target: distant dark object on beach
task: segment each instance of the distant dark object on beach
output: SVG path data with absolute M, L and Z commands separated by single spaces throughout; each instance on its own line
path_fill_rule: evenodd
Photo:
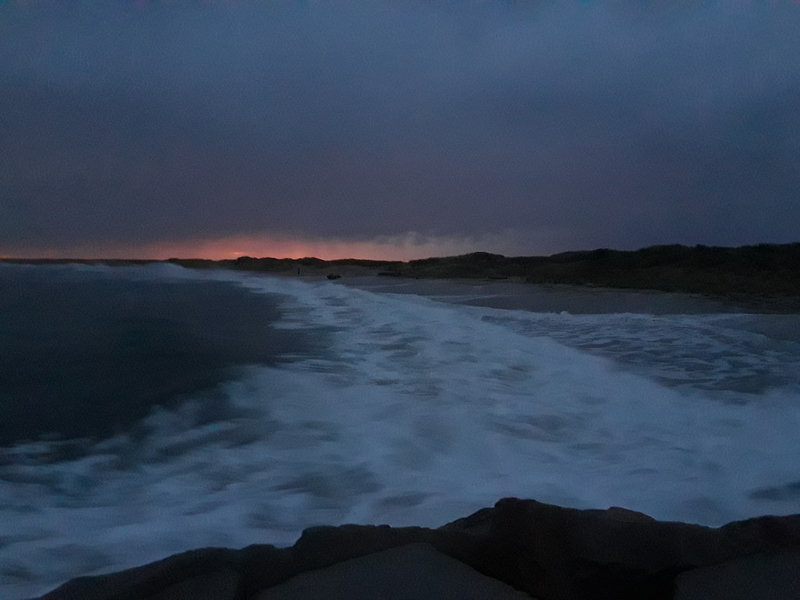
M 332 274 L 332 273 L 327 275 L 327 279 L 330 280 L 335 280 L 341 278 L 341 275 L 337 274 Z

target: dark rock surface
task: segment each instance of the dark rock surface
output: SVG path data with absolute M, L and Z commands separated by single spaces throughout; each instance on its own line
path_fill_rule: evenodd
M 238 550 L 208 548 L 179 554 L 151 564 L 113 574 L 75 579 L 43 596 L 42 600 L 180 600 L 184 599 L 251 600 L 271 598 L 269 590 L 278 598 L 326 597 L 325 586 L 347 585 L 357 591 L 359 572 L 363 578 L 362 596 L 353 592 L 352 598 L 370 597 L 368 592 L 388 585 L 404 598 L 440 598 L 442 580 L 453 579 L 454 559 L 478 573 L 533 597 L 548 600 L 663 598 L 696 599 L 742 597 L 795 598 L 800 585 L 800 516 L 762 517 L 731 523 L 720 528 L 657 521 L 646 515 L 619 508 L 580 511 L 528 500 L 504 499 L 491 507 L 437 529 L 350 525 L 307 529 L 291 549 L 259 544 Z M 503 586 L 485 597 L 511 597 L 511 590 Z M 402 547 L 395 561 L 375 554 Z M 420 565 L 426 551 L 431 555 L 423 570 Z M 398 589 L 407 580 L 408 590 Z
M 410 544 L 371 554 L 362 557 L 341 562 L 329 567 L 304 573 L 276 586 L 267 589 L 257 596 L 255 600 L 305 600 L 309 598 L 324 598 L 328 600 L 407 600 L 411 598 L 434 598 L 438 600 L 525 600 L 529 596 L 495 579 L 482 575 L 462 562 L 449 557 L 436 550 L 430 544 Z
M 676 581 L 676 600 L 703 598 L 707 600 L 781 600 L 789 598 L 796 599 L 800 598 L 800 552 L 795 551 L 752 555 L 715 565 L 691 570 L 681 574 Z

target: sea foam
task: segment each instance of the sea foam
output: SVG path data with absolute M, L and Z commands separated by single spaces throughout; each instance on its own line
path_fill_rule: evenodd
M 7 449 L 0 467 L 1 595 L 12 598 L 40 593 L 70 577 L 129 567 L 197 546 L 242 546 L 254 543 L 292 544 L 305 526 L 351 522 L 437 526 L 510 495 L 581 508 L 620 505 L 666 519 L 714 525 L 759 514 L 796 512 L 800 499 L 796 433 L 800 424 L 800 387 L 796 373 L 800 344 L 755 331 L 753 315 L 664 315 L 536 313 L 447 304 L 419 296 L 379 294 L 334 283 L 223 273 L 198 274 L 162 268 L 158 276 L 210 278 L 233 281 L 259 292 L 285 295 L 279 327 L 293 329 L 325 328 L 328 350 L 278 366 L 249 365 L 239 378 L 170 410 L 155 410 L 133 433 L 102 441 L 77 460 L 49 462 L 47 442 Z M 226 417 L 215 421 L 199 418 L 203 405 L 225 399 Z M 137 276 L 155 276 L 153 271 L 139 270 Z

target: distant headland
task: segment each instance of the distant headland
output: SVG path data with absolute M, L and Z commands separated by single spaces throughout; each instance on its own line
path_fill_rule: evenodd
M 525 256 L 511 257 L 484 252 L 406 261 L 393 261 L 358 259 L 323 260 L 318 258 L 256 258 L 247 256 L 226 260 L 215 260 L 196 258 L 171 258 L 165 261 L 152 260 L 58 259 L 0 259 L 1 262 L 23 264 L 58 264 L 71 263 L 125 265 L 165 262 L 196 269 L 219 268 L 284 275 L 327 276 L 332 279 L 357 275 L 416 278 L 506 279 L 539 284 L 563 284 L 734 296 L 739 295 L 776 298 L 800 297 L 800 243 L 785 244 L 763 244 L 735 247 L 665 245 L 653 246 L 633 251 L 623 251 L 604 248 L 588 251 L 575 251 L 543 256 Z

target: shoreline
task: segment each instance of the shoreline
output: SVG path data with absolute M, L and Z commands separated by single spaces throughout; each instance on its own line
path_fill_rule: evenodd
M 723 294 L 710 292 L 672 291 L 651 288 L 619 287 L 583 283 L 551 282 L 531 282 L 519 277 L 500 278 L 486 277 L 425 276 L 399 275 L 385 276 L 379 268 L 354 265 L 334 268 L 330 261 L 317 265 L 300 267 L 300 274 L 294 267 L 277 270 L 245 270 L 213 261 L 204 261 L 202 266 L 194 265 L 194 261 L 89 259 L 0 259 L 0 265 L 98 265 L 114 267 L 144 266 L 158 264 L 175 264 L 189 270 L 224 270 L 254 276 L 270 276 L 310 282 L 329 280 L 336 283 L 370 291 L 385 293 L 419 295 L 450 303 L 511 310 L 523 310 L 537 312 L 569 312 L 575 314 L 603 314 L 619 312 L 629 312 L 639 314 L 696 314 L 729 313 L 790 315 L 800 314 L 800 296 L 734 293 Z M 580 297 L 584 301 L 572 302 L 567 307 L 557 302 L 558 296 Z M 474 294 L 475 288 L 495 288 L 497 292 Z M 472 299 L 450 300 L 447 296 L 476 296 Z M 614 296 L 625 298 L 621 305 L 614 302 Z M 655 300 L 655 304 L 646 301 Z
M 372 278 L 377 283 L 369 288 L 396 287 L 398 282 L 443 282 L 477 285 L 496 284 L 510 286 L 536 283 L 537 289 L 557 291 L 566 289 L 602 296 L 610 292 L 642 295 L 660 293 L 694 296 L 727 307 L 734 306 L 746 312 L 800 313 L 800 243 L 790 244 L 763 244 L 733 248 L 698 246 L 655 246 L 633 251 L 603 249 L 564 253 L 547 256 L 508 257 L 483 251 L 457 256 L 429 258 L 404 262 L 357 259 L 324 260 L 316 258 L 256 258 L 244 256 L 234 259 L 215 260 L 194 258 L 146 259 L 60 259 L 0 258 L 0 264 L 44 265 L 49 264 L 97 264 L 111 266 L 130 266 L 167 263 L 190 269 L 224 269 L 240 272 L 312 279 L 323 278 L 349 283 L 354 279 L 358 280 L 356 287 L 365 287 L 364 278 Z M 421 289 L 431 285 L 420 283 Z

